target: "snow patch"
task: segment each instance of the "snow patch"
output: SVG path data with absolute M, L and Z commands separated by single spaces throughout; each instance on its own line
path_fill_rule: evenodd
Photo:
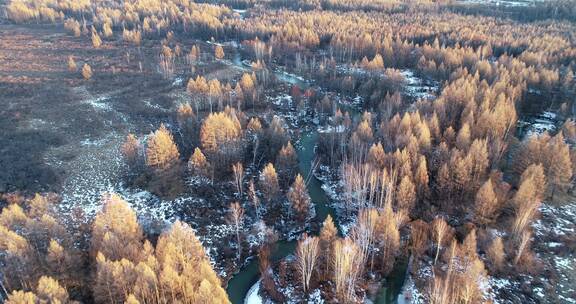
M 258 280 L 258 282 L 252 286 L 248 292 L 244 301 L 244 304 L 262 304 L 264 303 L 262 299 L 259 294 L 260 287 L 261 283 L 261 280 Z

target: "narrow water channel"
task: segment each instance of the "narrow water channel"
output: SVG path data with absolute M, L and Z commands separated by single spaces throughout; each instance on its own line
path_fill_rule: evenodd
M 310 197 L 315 207 L 316 216 L 315 221 L 322 223 L 329 214 L 334 220 L 336 224 L 338 220 L 335 211 L 329 204 L 329 199 L 322 188 L 322 182 L 315 177 L 312 173 L 312 166 L 316 157 L 315 149 L 319 134 L 316 128 L 304 130 L 300 135 L 300 143 L 297 151 L 299 163 L 299 171 L 308 183 L 307 186 Z M 257 283 L 259 278 L 258 258 L 254 256 L 246 266 L 245 266 L 228 282 L 227 291 L 230 301 L 234 304 L 243 304 L 247 294 L 253 285 Z M 397 264 L 390 277 L 379 291 L 375 303 L 378 304 L 386 304 L 395 303 L 403 285 L 406 269 L 406 263 L 397 263 Z M 278 241 L 272 253 L 272 260 L 277 261 L 293 253 L 295 249 L 297 241 Z M 308 88 L 309 84 L 290 74 L 275 70 L 274 74 L 280 80 L 287 83 L 299 85 L 302 88 Z M 247 65 L 243 64 L 239 51 L 236 51 L 233 57 L 232 63 L 240 68 L 244 70 L 248 69 Z
M 299 166 L 299 170 L 302 175 L 308 181 L 308 190 L 312 201 L 315 205 L 316 217 L 318 221 L 324 221 L 328 214 L 335 218 L 335 212 L 328 204 L 328 199 L 322 188 L 322 183 L 313 175 L 308 176 L 311 171 L 312 164 L 315 157 L 315 148 L 318 137 L 317 131 L 314 130 L 310 131 L 306 131 L 301 134 L 300 143 L 298 151 Z M 245 296 L 250 289 L 259 279 L 258 258 L 254 257 L 244 268 L 229 281 L 227 290 L 230 300 L 233 304 L 239 304 L 244 303 Z M 297 241 L 281 241 L 277 242 L 272 255 L 272 260 L 279 260 L 293 253 L 295 249 Z

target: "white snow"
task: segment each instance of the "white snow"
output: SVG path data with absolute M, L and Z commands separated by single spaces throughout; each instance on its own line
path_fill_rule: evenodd
M 110 98 L 107 96 L 99 96 L 101 97 L 97 97 L 85 100 L 83 102 L 90 105 L 96 109 L 111 111 L 113 110 L 111 106 L 107 103 L 104 102 Z
M 174 81 L 172 82 L 172 86 L 178 86 L 182 85 L 182 84 L 184 80 L 182 77 L 176 77 Z
M 252 286 L 248 292 L 244 301 L 245 304 L 262 304 L 264 303 L 262 299 L 259 294 L 260 286 L 261 282 L 260 280 Z
M 424 303 L 424 296 L 418 289 L 415 285 L 414 281 L 411 275 L 409 275 L 403 287 L 400 295 L 398 296 L 397 301 L 398 304 L 409 304 L 407 303 L 415 304 L 419 304 Z
M 557 118 L 557 114 L 549 111 L 545 111 L 533 117 L 531 117 L 525 120 L 519 120 L 518 125 L 525 128 L 525 137 L 529 137 L 533 135 L 537 135 L 541 134 L 545 132 L 554 132 L 556 129 Z
M 489 4 L 498 6 L 509 7 L 526 7 L 533 6 L 537 3 L 535 2 L 546 1 L 544 0 L 458 0 L 459 3 L 468 4 L 474 4 L 487 5 Z
M 423 79 L 416 76 L 413 70 L 408 69 L 404 69 L 400 71 L 404 77 L 406 81 L 405 92 L 406 95 L 420 99 L 434 99 L 435 97 L 432 93 L 438 89 L 438 84 L 435 82 L 429 85 L 424 83 Z
M 328 126 L 319 127 L 317 131 L 320 133 L 342 133 L 346 131 L 346 129 L 344 125 L 332 126 L 328 125 Z

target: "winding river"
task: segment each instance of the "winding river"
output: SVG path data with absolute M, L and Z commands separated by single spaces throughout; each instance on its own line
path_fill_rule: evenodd
M 336 222 L 338 221 L 335 211 L 329 204 L 329 199 L 322 188 L 322 182 L 313 175 L 307 176 L 312 173 L 311 168 L 315 158 L 315 149 L 319 134 L 316 128 L 308 128 L 301 132 L 297 153 L 299 162 L 299 170 L 302 175 L 308 182 L 307 186 L 311 200 L 314 204 L 316 216 L 315 221 L 322 223 L 329 214 Z M 246 265 L 228 282 L 227 291 L 230 301 L 234 304 L 240 304 L 245 303 L 245 299 L 247 294 L 253 286 L 259 279 L 258 258 L 253 256 L 247 265 Z M 384 285 L 379 290 L 377 294 L 375 304 L 386 304 L 395 303 L 397 298 L 400 293 L 404 283 L 406 268 L 406 263 L 398 263 Z M 271 257 L 273 261 L 277 261 L 291 254 L 295 251 L 297 241 L 288 241 L 282 240 L 277 242 Z M 275 71 L 274 74 L 278 80 L 291 84 L 299 85 L 302 89 L 310 86 L 308 83 L 293 75 L 280 71 Z M 241 69 L 246 70 L 251 69 L 242 62 L 240 53 L 236 51 L 231 63 Z

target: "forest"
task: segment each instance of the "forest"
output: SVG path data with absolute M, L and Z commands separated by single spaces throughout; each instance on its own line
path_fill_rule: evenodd
M 575 303 L 576 299 L 576 19 L 576 0 L 506 1 L 437 0 L 0 0 L 0 227 L 0 303 L 147 303 L 419 303 L 446 304 L 503 303 Z

